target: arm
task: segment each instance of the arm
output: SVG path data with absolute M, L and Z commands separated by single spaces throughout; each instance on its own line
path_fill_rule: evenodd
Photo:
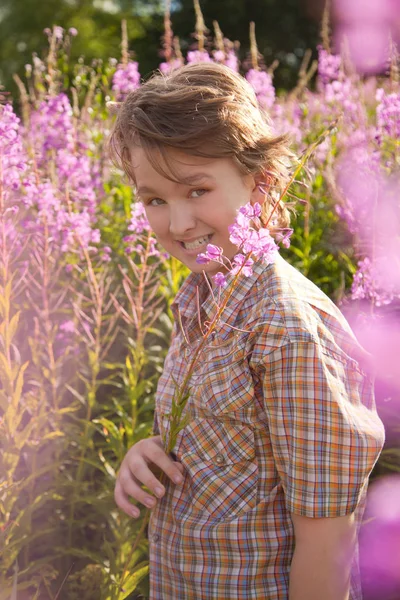
M 343 517 L 327 518 L 310 518 L 291 513 L 292 522 L 294 526 L 296 545 L 291 565 L 289 585 L 289 600 L 349 600 L 351 566 L 356 544 L 357 537 L 354 513 Z

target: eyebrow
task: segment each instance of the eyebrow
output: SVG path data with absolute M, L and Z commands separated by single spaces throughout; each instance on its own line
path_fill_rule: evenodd
M 206 173 L 198 173 L 187 177 L 182 180 L 181 185 L 191 185 L 196 184 L 203 180 L 208 179 L 215 181 L 214 177 Z M 148 193 L 157 193 L 157 190 L 147 186 L 142 186 L 136 189 L 136 194 L 141 195 Z

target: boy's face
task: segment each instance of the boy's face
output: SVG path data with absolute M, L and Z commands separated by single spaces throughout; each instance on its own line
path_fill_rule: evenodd
M 234 223 L 239 208 L 247 203 L 263 202 L 264 197 L 258 189 L 253 176 L 249 175 L 243 176 L 231 159 L 213 159 L 191 156 L 174 149 L 167 149 L 168 160 L 173 162 L 174 171 L 183 179 L 192 178 L 192 184 L 175 183 L 157 172 L 151 164 L 142 148 L 136 146 L 131 153 L 136 182 L 136 192 L 139 199 L 143 202 L 148 220 L 157 239 L 166 251 L 186 265 L 192 272 L 200 272 L 204 270 L 209 277 L 224 269 L 219 263 L 199 264 L 195 260 L 198 254 L 206 251 L 208 242 L 223 248 L 223 254 L 231 260 L 238 251 L 238 247 L 230 242 L 228 226 Z M 192 243 L 210 235 L 211 239 L 207 238 L 201 245 L 194 248 L 184 247 L 183 242 Z M 168 172 L 165 164 L 161 166 Z

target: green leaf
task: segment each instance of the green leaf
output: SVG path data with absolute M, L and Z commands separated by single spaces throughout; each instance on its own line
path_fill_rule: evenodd
M 118 600 L 125 600 L 137 587 L 144 578 L 148 575 L 149 569 L 149 565 L 146 565 L 136 570 L 124 581 L 123 586 L 123 591 L 120 592 L 118 596 Z
M 18 328 L 19 321 L 20 311 L 19 311 L 14 314 L 9 323 L 9 337 L 8 341 L 11 342 L 15 335 Z
M 81 394 L 71 386 L 68 384 L 65 385 L 65 386 L 68 391 L 76 398 L 82 403 L 82 405 L 86 407 L 87 403 L 87 398 Z

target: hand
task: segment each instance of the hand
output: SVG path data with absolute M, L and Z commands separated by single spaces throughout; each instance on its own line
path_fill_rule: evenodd
M 114 494 L 116 504 L 128 515 L 137 518 L 140 514 L 139 509 L 130 503 L 129 496 L 148 507 L 153 509 L 157 500 L 151 495 L 141 488 L 143 484 L 160 499 L 164 495 L 165 489 L 153 472 L 157 468 L 168 476 L 176 485 L 183 481 L 182 475 L 184 470 L 183 466 L 166 454 L 162 445 L 161 436 L 155 436 L 140 441 L 130 448 L 123 460 L 117 478 Z

